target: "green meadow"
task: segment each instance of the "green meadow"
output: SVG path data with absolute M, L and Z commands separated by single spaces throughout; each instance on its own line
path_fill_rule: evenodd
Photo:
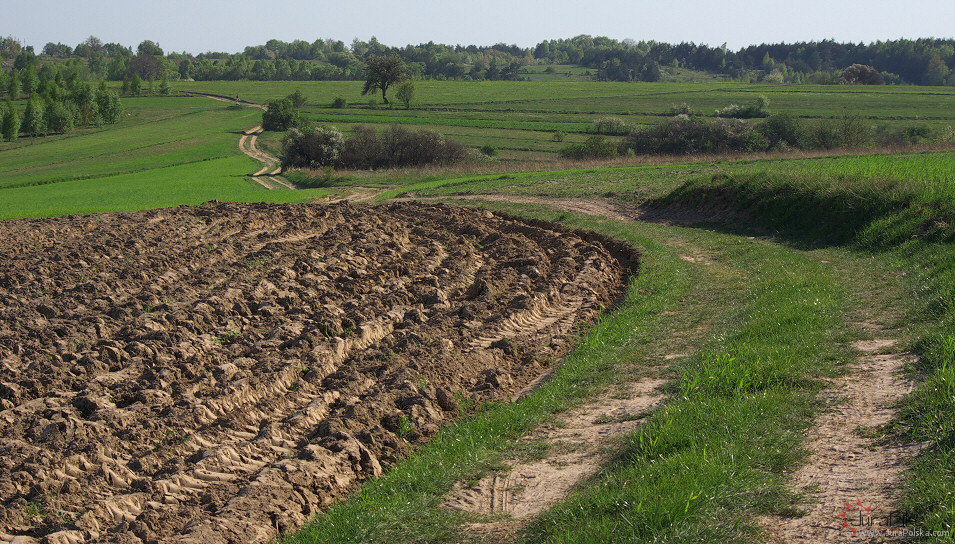
M 708 116 L 731 104 L 744 105 L 753 103 L 761 94 L 770 100 L 769 112 L 786 112 L 804 119 L 835 118 L 847 113 L 863 117 L 873 125 L 883 125 L 890 129 L 919 124 L 942 130 L 955 124 L 955 90 L 950 88 L 898 86 L 873 89 L 858 86 L 770 85 L 727 83 L 631 83 L 559 81 L 496 82 L 484 81 L 416 81 L 416 97 L 408 110 L 398 103 L 382 104 L 380 95 L 360 95 L 360 82 L 179 82 L 172 85 L 175 91 L 217 94 L 260 103 L 299 91 L 309 100 L 303 110 L 309 118 L 347 131 L 354 124 L 398 124 L 430 129 L 475 148 L 489 145 L 499 150 L 499 160 L 518 162 L 547 162 L 564 144 L 583 141 L 595 118 L 616 115 L 630 125 L 656 124 L 671 113 L 671 108 L 685 103 L 695 111 Z M 568 133 L 564 142 L 555 142 L 552 136 L 556 130 Z M 346 108 L 330 107 L 337 96 L 346 99 Z
M 0 218 L 36 217 L 109 211 L 126 211 L 200 203 L 213 199 L 244 201 L 296 201 L 320 196 L 323 191 L 271 192 L 245 176 L 259 169 L 259 164 L 239 152 L 238 141 L 242 131 L 260 123 L 261 111 L 253 108 L 230 109 L 226 103 L 205 98 L 183 97 L 124 98 L 126 117 L 121 123 L 100 128 L 78 130 L 66 135 L 19 139 L 15 142 L 0 144 L 0 159 L 4 165 L 0 179 Z

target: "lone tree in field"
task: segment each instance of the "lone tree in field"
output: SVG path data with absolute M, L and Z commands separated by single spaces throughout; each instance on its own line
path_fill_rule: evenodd
M 389 104 L 386 94 L 388 88 L 393 84 L 403 81 L 407 78 L 407 69 L 402 59 L 396 53 L 389 56 L 370 55 L 365 62 L 365 81 L 362 92 L 362 96 L 381 89 L 383 102 Z
M 410 109 L 410 105 L 415 96 L 415 86 L 413 82 L 409 80 L 402 83 L 398 88 L 396 94 L 398 100 L 404 104 L 406 109 Z

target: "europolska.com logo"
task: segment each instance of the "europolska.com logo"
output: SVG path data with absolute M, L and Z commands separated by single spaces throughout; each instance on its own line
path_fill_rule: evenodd
M 920 537 L 951 537 L 951 531 L 933 531 L 920 528 L 906 527 L 902 525 L 903 520 L 898 511 L 890 511 L 882 517 L 878 517 L 875 506 L 871 503 L 865 504 L 858 497 L 855 503 L 844 503 L 844 508 L 837 515 L 841 522 L 840 531 L 850 530 L 853 536 L 866 537 L 899 537 L 903 538 Z

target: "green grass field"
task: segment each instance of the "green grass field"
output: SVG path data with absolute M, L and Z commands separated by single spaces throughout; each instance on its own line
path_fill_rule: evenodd
M 303 111 L 316 121 L 335 125 L 344 130 L 357 123 L 411 125 L 418 128 L 429 128 L 475 148 L 490 145 L 500 150 L 500 161 L 549 161 L 563 145 L 583 140 L 594 119 L 609 115 L 619 116 L 631 125 L 658 124 L 674 105 L 686 103 L 695 111 L 709 116 L 730 104 L 752 104 L 760 94 L 769 98 L 771 112 L 785 111 L 806 119 L 837 117 L 846 112 L 864 117 L 873 125 L 883 124 L 893 129 L 921 123 L 940 130 L 955 124 L 955 89 L 935 87 L 881 87 L 876 89 L 853 86 L 780 86 L 730 83 L 630 83 L 563 81 L 498 82 L 476 81 L 416 81 L 417 97 L 408 111 L 398 104 L 382 105 L 379 96 L 360 96 L 361 82 L 179 82 L 173 85 L 175 91 L 213 93 L 263 103 L 299 90 L 309 99 Z M 331 108 L 331 102 L 337 97 L 345 98 L 349 106 L 342 109 Z M 553 142 L 552 133 L 558 130 L 569 133 L 564 143 Z M 368 104 L 373 99 L 378 104 L 373 107 Z
M 126 211 L 199 203 L 213 199 L 243 201 L 301 201 L 323 195 L 326 191 L 268 191 L 245 176 L 259 169 L 260 164 L 239 152 L 238 142 L 241 132 L 258 124 L 261 119 L 261 111 L 253 108 L 231 109 L 225 103 L 205 98 L 124 98 L 127 116 L 121 123 L 100 128 L 78 130 L 67 135 L 20 139 L 16 142 L 0 144 L 0 153 L 4 166 L 0 182 L 0 218 L 36 217 L 109 211 Z
M 204 92 L 262 102 L 300 90 L 309 98 L 308 116 L 347 128 L 358 122 L 430 128 L 474 146 L 495 145 L 503 159 L 448 170 L 363 173 L 337 180 L 326 190 L 266 190 L 246 177 L 259 167 L 237 149 L 240 132 L 260 123 L 261 111 L 197 97 L 124 99 L 129 116 L 116 126 L 0 145 L 0 218 L 40 217 L 194 204 L 210 200 L 301 202 L 359 185 L 385 188 L 379 199 L 413 196 L 488 207 L 596 231 L 630 242 L 644 254 L 621 305 L 604 317 L 546 385 L 519 402 L 487 406 L 442 431 L 438 438 L 288 539 L 293 542 L 479 542 L 464 524 L 488 520 L 439 507 L 452 485 L 501 469 L 504 460 L 522 456 L 521 436 L 564 411 L 643 375 L 668 379 L 666 402 L 639 429 L 616 444 L 601 471 L 565 500 L 507 536 L 510 542 L 763 542 L 760 515 L 795 512 L 796 499 L 788 478 L 807 458 L 804 435 L 827 405 L 817 395 L 827 381 L 846 376 L 852 341 L 864 336 L 853 323 L 876 319 L 920 359 L 907 370 L 920 381 L 892 424 L 873 431 L 885 440 L 918 441 L 926 446 L 906 468 L 899 508 L 910 527 L 951 531 L 955 520 L 955 287 L 955 155 L 950 149 L 905 152 L 658 159 L 641 158 L 536 170 L 563 144 L 550 140 L 553 129 L 567 130 L 567 142 L 582 140 L 593 118 L 614 113 L 634 123 L 655 122 L 677 102 L 707 112 L 731 103 L 746 104 L 765 93 L 774 111 L 787 110 L 805 118 L 839 116 L 845 110 L 897 126 L 923 122 L 940 127 L 955 124 L 955 89 L 907 87 L 876 88 L 669 83 L 625 84 L 570 81 L 421 82 L 413 109 L 370 107 L 357 82 L 271 83 L 175 83 L 174 91 Z M 554 198 L 590 200 L 661 215 L 679 210 L 678 225 L 616 220 L 559 211 L 548 203 Z M 342 110 L 325 107 L 338 95 L 354 104 Z M 523 202 L 484 201 L 501 195 Z

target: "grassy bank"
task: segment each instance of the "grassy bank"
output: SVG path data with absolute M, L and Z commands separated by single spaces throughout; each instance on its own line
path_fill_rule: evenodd
M 952 414 L 955 409 L 953 350 L 955 252 L 951 243 L 955 212 L 950 180 L 952 153 L 938 153 L 701 163 L 449 178 L 410 184 L 385 195 L 472 196 L 496 193 L 543 196 L 601 197 L 644 208 L 680 210 L 716 207 L 734 211 L 707 223 L 708 230 L 584 219 L 562 213 L 553 217 L 631 241 L 646 253 L 639 282 L 662 282 L 662 274 L 685 281 L 681 297 L 638 319 L 624 311 L 609 317 L 634 330 L 686 330 L 687 322 L 672 321 L 674 312 L 709 316 L 708 341 L 685 345 L 687 357 L 671 370 L 670 401 L 621 446 L 614 460 L 582 490 L 539 518 L 518 541 L 540 542 L 661 541 L 761 541 L 754 519 L 766 513 L 789 513 L 794 503 L 784 476 L 803 460 L 802 437 L 819 407 L 820 378 L 840 375 L 852 335 L 846 324 L 889 308 L 922 358 L 915 369 L 928 378 L 907 400 L 899 420 L 888 431 L 899 439 L 931 442 L 907 473 L 903 507 L 907 525 L 933 530 L 951 529 L 955 507 L 950 492 L 955 466 Z M 421 542 L 453 541 L 468 538 L 457 526 L 470 517 L 436 507 L 454 481 L 472 479 L 509 454 L 515 434 L 491 435 L 466 444 L 474 459 L 451 470 L 435 458 L 448 443 L 433 443 L 411 462 L 430 486 L 423 492 L 420 483 L 365 492 L 332 511 L 294 541 L 386 541 L 398 534 L 428 534 Z M 651 344 L 612 339 L 600 349 L 609 362 L 621 341 L 629 347 L 634 362 L 653 353 Z M 636 289 L 641 304 L 650 304 L 661 292 L 645 285 Z M 707 254 L 704 265 L 679 262 L 681 254 Z M 740 230 L 771 235 L 776 243 L 739 236 Z M 480 417 L 510 410 L 533 414 L 522 405 L 505 405 Z M 642 341 L 673 346 L 658 332 Z M 502 428 L 528 429 L 537 418 Z M 457 433 L 475 423 L 467 420 L 448 432 Z M 576 360 L 572 357 L 560 372 L 571 372 Z M 392 508 L 405 512 L 399 523 Z M 548 215 L 532 207 L 525 213 Z M 392 474 L 405 474 L 403 464 Z
M 955 496 L 952 491 L 955 474 L 955 358 L 955 184 L 949 174 L 937 176 L 935 167 L 951 168 L 951 154 L 919 171 L 902 163 L 902 175 L 892 174 L 890 164 L 882 168 L 883 175 L 847 176 L 840 174 L 812 176 L 774 172 L 693 180 L 660 201 L 686 200 L 697 201 L 719 195 L 784 236 L 803 244 L 838 243 L 869 254 L 879 261 L 893 263 L 897 273 L 905 277 L 908 293 L 907 322 L 912 347 L 920 358 L 910 370 L 920 385 L 903 403 L 901 415 L 891 431 L 902 439 L 928 444 L 906 473 L 905 495 L 901 506 L 907 523 L 931 531 L 951 531 L 955 525 Z M 871 172 L 881 172 L 875 165 L 867 165 Z

